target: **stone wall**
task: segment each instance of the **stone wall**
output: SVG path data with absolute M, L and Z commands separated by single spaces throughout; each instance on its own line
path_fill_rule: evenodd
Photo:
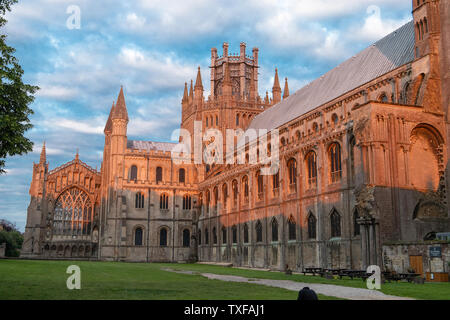
M 423 266 L 423 272 L 450 272 L 448 264 L 450 261 L 450 243 L 446 242 L 433 243 L 429 242 L 425 243 L 417 243 L 401 244 L 383 245 L 383 257 L 384 269 L 394 270 L 399 273 L 407 272 L 407 271 L 410 266 L 410 256 L 422 256 Z M 430 247 L 441 247 L 442 257 L 430 257 Z

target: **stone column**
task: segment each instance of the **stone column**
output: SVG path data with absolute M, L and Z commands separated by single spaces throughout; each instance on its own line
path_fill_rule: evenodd
M 369 247 L 368 245 L 369 251 L 369 264 L 372 265 L 375 263 L 375 247 L 374 230 L 374 226 L 373 222 L 370 222 L 369 226 L 368 224 L 369 234 Z
M 366 225 L 363 223 L 358 223 L 360 224 L 361 236 L 361 248 L 362 268 L 365 269 L 366 269 L 368 265 L 367 256 L 367 238 Z

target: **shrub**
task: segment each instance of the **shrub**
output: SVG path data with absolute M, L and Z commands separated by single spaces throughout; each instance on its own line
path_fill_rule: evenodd
M 23 237 L 21 233 L 17 231 L 12 231 L 8 232 L 4 230 L 3 230 L 1 231 L 0 232 L 0 244 L 5 243 L 6 243 L 6 247 L 5 254 L 8 257 L 18 257 L 20 253 L 19 249 L 22 247 L 23 239 Z

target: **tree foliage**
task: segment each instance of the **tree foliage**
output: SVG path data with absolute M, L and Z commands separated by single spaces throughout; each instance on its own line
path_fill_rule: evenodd
M 0 222 L 0 229 L 2 229 L 0 232 L 0 244 L 6 243 L 6 247 L 5 254 L 8 257 L 18 257 L 20 253 L 19 250 L 22 246 L 24 240 L 23 236 L 17 229 L 16 225 L 6 220 L 2 219 Z
M 7 37 L 2 29 L 0 36 L 0 174 L 5 173 L 5 160 L 7 156 L 20 155 L 32 151 L 33 143 L 27 138 L 23 134 L 32 127 L 29 117 L 33 112 L 29 106 L 34 100 L 33 94 L 40 88 L 35 86 L 24 84 L 22 80 L 23 70 L 14 56 L 15 49 L 7 45 L 6 40 Z M 4 27 L 6 20 L 4 16 L 6 12 L 11 10 L 11 6 L 18 0 L 0 0 L 0 28 Z

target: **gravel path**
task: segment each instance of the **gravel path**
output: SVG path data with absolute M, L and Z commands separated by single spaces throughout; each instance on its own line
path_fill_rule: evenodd
M 379 291 L 360 288 L 347 287 L 343 286 L 324 284 L 304 283 L 288 280 L 280 280 L 260 279 L 248 278 L 237 276 L 212 274 L 210 273 L 202 273 L 191 271 L 179 271 L 171 269 L 161 269 L 165 271 L 194 275 L 200 275 L 209 279 L 219 280 L 223 281 L 232 282 L 249 283 L 281 288 L 297 292 L 304 287 L 308 287 L 319 294 L 346 299 L 355 300 L 415 300 L 411 298 L 387 295 Z

